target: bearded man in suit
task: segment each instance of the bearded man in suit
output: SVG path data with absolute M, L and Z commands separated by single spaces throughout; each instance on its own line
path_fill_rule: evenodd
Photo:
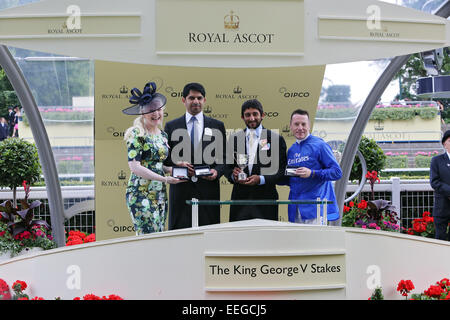
M 284 138 L 273 131 L 267 129 L 262 126 L 262 122 L 265 115 L 262 104 L 257 99 L 252 99 L 244 102 L 241 108 L 241 116 L 246 126 L 246 128 L 230 136 L 227 149 L 227 163 L 225 175 L 229 181 L 233 186 L 231 200 L 278 200 L 279 196 L 276 187 L 277 182 L 281 180 L 284 176 L 287 161 L 286 152 L 286 144 Z M 230 221 L 235 221 L 259 218 L 259 219 L 278 220 L 278 205 L 230 205 Z M 243 157 L 248 159 L 248 164 L 243 170 L 239 166 L 238 159 Z M 229 160 L 235 158 L 234 163 L 229 164 Z M 242 172 L 246 174 L 242 180 Z

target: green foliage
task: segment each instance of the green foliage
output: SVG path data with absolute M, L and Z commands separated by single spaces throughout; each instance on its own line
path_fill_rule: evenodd
M 388 168 L 407 168 L 408 166 L 408 157 L 405 155 L 401 155 L 397 156 L 387 156 L 386 161 L 386 165 L 384 165 Z
M 370 300 L 384 300 L 384 295 L 383 297 L 382 288 L 380 287 L 376 287 L 370 298 Z
M 328 102 L 346 102 L 350 101 L 351 91 L 351 89 L 349 85 L 330 85 L 326 90 L 326 94 L 325 101 Z
M 406 171 L 404 172 L 382 172 L 381 176 L 379 177 L 383 179 L 381 180 L 388 180 L 392 177 L 397 177 L 401 179 L 402 180 L 413 180 L 422 179 L 429 180 L 429 171 L 425 172 L 416 172 Z
M 414 160 L 415 164 L 415 167 L 420 168 L 429 168 L 430 166 L 432 157 L 430 156 L 420 155 L 416 155 Z
M 17 186 L 21 186 L 24 180 L 30 183 L 36 182 L 40 178 L 41 170 L 37 148 L 34 144 L 26 141 L 20 138 L 8 138 L 0 143 L 0 187 L 7 187 L 15 190 Z
M 75 124 L 79 125 L 81 123 L 77 122 L 69 122 L 72 121 L 82 121 L 86 120 L 86 123 L 93 120 L 93 112 L 87 111 L 86 112 L 80 111 L 77 111 L 73 112 L 49 112 L 41 113 L 42 118 L 45 123 L 45 120 L 52 120 L 67 121 L 67 123 L 65 122 L 63 123 L 70 124 Z M 24 115 L 23 113 L 22 120 L 24 125 L 29 126 L 29 123 L 25 113 Z
M 16 94 L 6 75 L 4 71 L 0 65 L 0 117 L 5 117 L 8 113 L 7 107 L 11 106 L 15 106 L 20 104 Z
M 83 167 L 83 163 L 82 161 L 72 160 L 60 160 L 58 163 L 58 173 L 61 174 L 68 174 L 66 173 L 76 174 L 81 173 L 82 167 Z
M 372 171 L 374 170 L 378 172 L 382 171 L 385 167 L 386 160 L 386 156 L 381 148 L 376 144 L 375 140 L 362 136 L 360 143 L 358 148 L 364 157 L 366 162 L 368 171 Z M 356 180 L 360 181 L 362 174 L 362 168 L 361 163 L 358 157 L 356 156 L 354 161 L 350 175 L 350 180 Z
M 438 114 L 437 108 L 433 107 L 423 107 L 419 108 L 403 107 L 405 108 L 399 107 L 401 108 L 378 108 L 374 109 L 371 115 L 370 120 L 388 120 L 386 119 L 395 120 L 408 120 L 413 119 L 416 115 L 425 120 L 434 119 Z
M 401 92 L 394 98 L 400 100 L 401 100 L 406 98 L 410 100 L 421 100 L 416 94 L 416 82 L 419 78 L 427 76 L 422 60 L 419 53 L 414 53 L 416 54 L 411 55 L 407 62 L 403 66 L 394 77 L 394 80 L 398 80 L 400 84 L 400 88 Z
M 333 108 L 327 109 L 323 108 L 325 109 L 318 109 L 316 114 L 316 118 L 327 118 L 331 119 L 336 118 L 341 118 L 356 117 L 359 111 L 359 109 L 355 108 Z
M 22 60 L 18 62 L 30 87 L 34 97 L 38 106 L 72 106 L 72 97 L 87 96 L 94 96 L 94 61 L 28 61 Z M 19 57 L 40 56 L 58 56 L 52 54 L 15 48 L 15 56 Z

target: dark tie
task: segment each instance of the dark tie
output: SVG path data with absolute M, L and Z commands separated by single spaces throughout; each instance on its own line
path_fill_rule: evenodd
M 192 117 L 191 119 L 192 125 L 190 136 L 191 136 L 191 143 L 194 148 L 196 147 L 196 140 L 197 140 L 195 136 L 196 128 L 196 124 L 197 120 L 196 117 Z

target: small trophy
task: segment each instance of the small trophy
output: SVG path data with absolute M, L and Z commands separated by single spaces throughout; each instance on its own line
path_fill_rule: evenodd
M 238 175 L 238 180 L 246 180 L 247 178 L 247 174 L 243 171 L 248 164 L 249 162 L 249 156 L 246 154 L 236 154 L 236 160 L 237 164 L 241 170 L 241 171 Z

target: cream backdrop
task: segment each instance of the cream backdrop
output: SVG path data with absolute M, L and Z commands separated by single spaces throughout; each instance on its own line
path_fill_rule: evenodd
M 96 61 L 95 66 L 95 170 L 96 232 L 99 240 L 134 235 L 132 224 L 125 202 L 125 190 L 130 174 L 127 162 L 126 145 L 123 139 L 125 130 L 131 126 L 135 117 L 124 115 L 121 110 L 129 105 L 130 90 L 135 87 L 142 91 L 145 82 L 155 81 L 159 92 L 165 95 L 168 99 L 165 111 L 165 122 L 185 114 L 185 108 L 181 101 L 181 91 L 187 82 L 201 82 L 206 88 L 206 104 L 204 110 L 206 115 L 223 121 L 227 130 L 242 129 L 244 124 L 240 116 L 241 105 L 246 100 L 256 98 L 262 102 L 266 115 L 262 124 L 267 128 L 280 131 L 285 138 L 288 148 L 294 141 L 288 130 L 289 119 L 292 111 L 297 108 L 307 109 L 314 118 L 322 83 L 325 66 L 266 68 L 209 68 L 158 66 Z M 230 199 L 232 186 L 222 176 L 221 183 L 221 200 Z M 228 222 L 229 214 L 229 206 L 223 205 L 221 209 L 221 222 Z M 287 206 L 283 204 L 280 208 L 280 221 L 287 221 Z M 288 199 L 288 187 L 278 187 L 281 199 Z

